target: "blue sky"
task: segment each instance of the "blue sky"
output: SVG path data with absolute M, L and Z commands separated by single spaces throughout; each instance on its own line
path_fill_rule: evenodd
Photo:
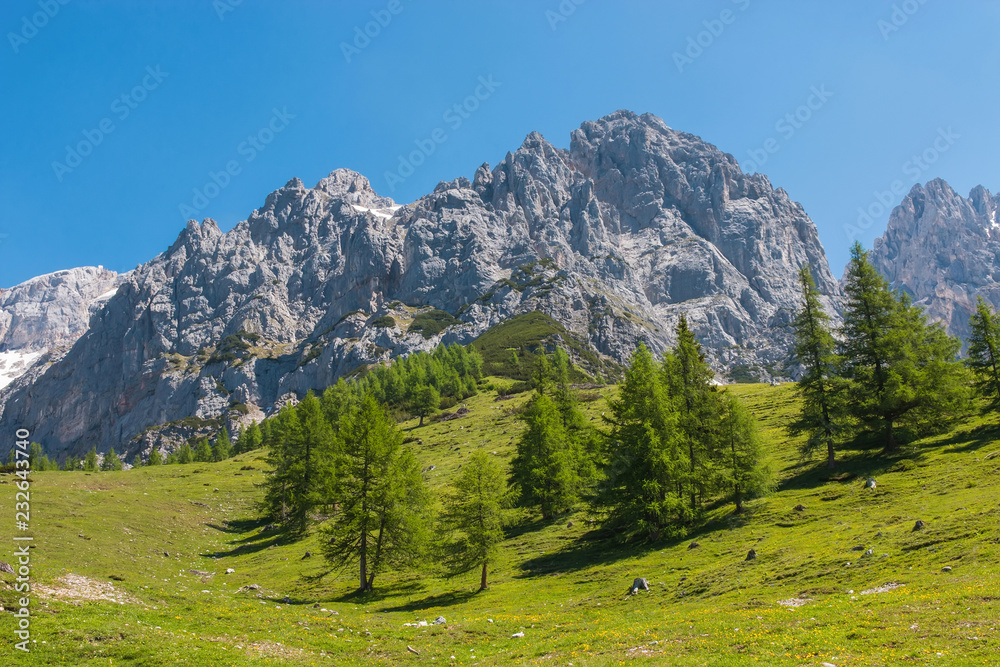
M 852 230 L 867 246 L 884 228 L 889 208 L 859 226 L 859 207 L 878 213 L 882 200 L 895 206 L 900 188 L 942 176 L 964 195 L 976 184 L 1000 190 L 1000 131 L 997 124 L 1000 8 L 986 1 L 846 0 L 831 3 L 788 0 L 633 1 L 551 0 L 493 2 L 186 0 L 6 0 L 0 7 L 0 124 L 4 134 L 0 156 L 0 287 L 61 268 L 100 264 L 122 272 L 150 259 L 173 242 L 188 217 L 212 217 L 228 230 L 294 175 L 310 186 L 338 166 L 367 174 L 377 191 L 405 203 L 488 160 L 493 165 L 535 129 L 562 148 L 578 124 L 622 108 L 659 115 L 669 126 L 702 136 L 745 164 L 767 155 L 758 168 L 802 204 L 818 225 L 835 276 L 842 273 Z M 385 174 L 439 127 L 445 140 L 403 181 L 390 183 Z M 477 90 L 483 99 L 466 118 L 443 114 Z

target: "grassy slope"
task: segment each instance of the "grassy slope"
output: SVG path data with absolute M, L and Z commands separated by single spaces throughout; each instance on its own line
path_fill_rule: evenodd
M 245 454 L 221 464 L 158 467 L 115 473 L 38 473 L 33 477 L 34 581 L 46 584 L 69 572 L 112 583 L 138 601 L 124 604 L 35 599 L 34 654 L 7 663 L 13 624 L 9 615 L 0 613 L 0 646 L 5 664 L 160 665 L 416 663 L 604 665 L 631 661 L 683 665 L 772 665 L 995 664 L 999 661 L 998 477 L 997 434 L 974 417 L 947 435 L 920 442 L 893 462 L 859 453 L 840 470 L 857 477 L 824 482 L 825 470 L 799 464 L 796 447 L 781 430 L 797 406 L 791 386 L 746 385 L 734 387 L 760 418 L 781 485 L 771 497 L 751 503 L 748 515 L 736 518 L 727 506 L 713 509 L 709 526 L 685 541 L 628 549 L 598 535 L 585 508 L 551 525 L 528 518 L 506 542 L 507 563 L 492 576 L 492 589 L 477 595 L 478 573 L 447 580 L 431 572 L 382 576 L 376 598 L 353 598 L 354 570 L 330 573 L 318 554 L 315 538 L 286 545 L 253 521 L 252 502 L 262 477 L 260 453 Z M 437 465 L 426 477 L 437 489 L 446 484 L 472 448 L 482 446 L 509 460 L 519 425 L 508 410 L 526 397 L 499 402 L 483 394 L 469 401 L 470 417 L 415 429 L 415 421 L 404 425 L 424 466 Z M 652 590 L 630 599 L 623 594 L 636 575 L 650 579 Z M 433 619 L 441 614 L 448 624 L 414 629 L 402 623 Z M 8 478 L 0 497 L 12 516 L 14 489 Z M 861 595 L 861 591 L 892 582 L 906 585 L 886 593 Z M 812 599 L 798 609 L 781 606 L 777 601 L 798 597 Z M 867 474 L 879 480 L 875 493 L 860 488 Z M 15 595 L 0 585 L 0 602 L 9 609 Z M 606 405 L 600 399 L 586 405 L 596 419 Z M 875 549 L 872 558 L 850 550 L 854 545 Z M 917 518 L 928 522 L 924 531 L 910 531 Z M 743 561 L 750 547 L 759 554 L 754 562 Z M 255 582 L 261 591 L 237 592 Z M 216 573 L 208 577 L 191 574 L 192 569 Z

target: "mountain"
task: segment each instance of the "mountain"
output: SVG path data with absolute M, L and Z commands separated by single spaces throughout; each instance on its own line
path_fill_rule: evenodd
M 760 174 L 743 174 L 734 158 L 695 136 L 673 130 L 656 117 L 619 111 L 571 132 L 569 149 L 559 149 L 534 132 L 492 169 L 484 163 L 472 177 L 439 183 L 434 191 L 403 207 L 375 192 L 365 176 L 339 168 L 310 189 L 297 178 L 268 195 L 262 207 L 224 234 L 213 220 L 190 221 L 171 248 L 131 273 L 69 353 L 28 386 L 15 387 L 5 395 L 3 421 L 29 425 L 55 456 L 113 447 L 129 456 L 154 446 L 172 447 L 177 439 L 262 415 L 280 399 L 322 387 L 369 364 L 445 342 L 469 342 L 496 325 L 537 309 L 608 358 L 623 361 L 641 341 L 657 352 L 668 348 L 677 319 L 686 313 L 717 371 L 765 377 L 780 373 L 792 336 L 787 326 L 799 301 L 795 272 L 805 261 L 814 266 L 820 290 L 834 297 L 839 294 L 814 225 L 802 208 Z
M 943 180 L 935 179 L 922 186 L 916 184 L 891 214 L 885 233 L 875 241 L 870 257 L 874 265 L 895 287 L 905 290 L 925 311 L 930 319 L 941 321 L 951 334 L 967 339 L 969 332 L 969 319 L 975 308 L 976 296 L 981 295 L 996 308 L 1000 307 L 1000 226 L 996 219 L 1000 199 L 981 186 L 974 188 L 967 199 L 958 194 Z
M 51 352 L 67 348 L 87 330 L 91 315 L 112 296 L 125 277 L 102 267 L 82 267 L 36 277 L 9 289 L 0 289 L 0 389 L 27 372 L 39 360 L 51 361 Z

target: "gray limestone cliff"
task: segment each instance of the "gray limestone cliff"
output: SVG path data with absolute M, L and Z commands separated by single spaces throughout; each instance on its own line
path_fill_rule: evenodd
M 792 335 L 788 325 L 800 301 L 795 272 L 806 261 L 814 267 L 820 289 L 835 300 L 839 294 L 814 225 L 800 205 L 760 174 L 742 174 L 735 159 L 695 136 L 670 129 L 657 117 L 620 111 L 573 131 L 568 149 L 557 148 L 535 132 L 492 169 L 484 163 L 473 176 L 440 183 L 434 191 L 403 207 L 375 193 L 365 176 L 341 168 L 309 189 L 296 178 L 269 195 L 262 206 L 225 234 L 213 220 L 190 222 L 168 250 L 131 273 L 69 352 L 38 377 L 4 393 L 4 423 L 27 425 L 55 456 L 113 447 L 127 455 L 170 444 L 160 434 L 174 427 L 210 428 L 262 415 L 281 398 L 324 387 L 360 367 L 443 342 L 468 342 L 503 320 L 534 310 L 545 312 L 607 357 L 624 361 L 641 340 L 658 353 L 671 345 L 677 318 L 686 313 L 713 366 L 721 373 L 753 368 L 763 377 L 782 373 Z M 408 325 L 433 308 L 460 320 L 428 339 Z
M 942 322 L 950 333 L 966 340 L 969 334 L 969 321 L 976 304 L 976 295 L 982 295 L 996 310 L 1000 305 L 1000 224 L 997 220 L 1000 199 L 981 186 L 974 188 L 967 199 L 958 194 L 944 180 L 936 179 L 924 185 L 915 185 L 891 215 L 885 233 L 876 240 L 870 255 L 872 263 L 890 282 L 893 287 L 904 290 L 923 308 L 930 319 Z

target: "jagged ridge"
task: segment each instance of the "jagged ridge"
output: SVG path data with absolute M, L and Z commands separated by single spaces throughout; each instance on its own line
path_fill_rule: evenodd
M 838 293 L 815 228 L 802 208 L 760 174 L 742 174 L 734 158 L 692 135 L 674 131 L 656 117 L 620 111 L 573 131 L 569 149 L 556 148 L 535 132 L 493 169 L 484 163 L 472 178 L 440 183 L 433 192 L 402 208 L 375 193 L 363 175 L 339 169 L 310 189 L 296 178 L 268 196 L 262 207 L 224 235 L 214 221 L 191 222 L 167 251 L 133 272 L 67 356 L 50 367 L 32 386 L 18 389 L 7 397 L 4 419 L 30 424 L 54 455 L 114 446 L 128 455 L 157 441 L 146 428 L 194 416 L 201 420 L 255 418 L 282 396 L 322 387 L 362 365 L 448 341 L 468 342 L 495 324 L 520 313 L 541 310 L 605 355 L 622 361 L 641 340 L 658 352 L 671 344 L 673 325 L 686 313 L 717 370 L 749 365 L 779 373 L 792 336 L 787 326 L 798 303 L 795 271 L 806 261 L 815 267 L 820 289 L 834 297 Z M 421 308 L 438 308 L 463 320 L 430 339 L 406 329 Z

